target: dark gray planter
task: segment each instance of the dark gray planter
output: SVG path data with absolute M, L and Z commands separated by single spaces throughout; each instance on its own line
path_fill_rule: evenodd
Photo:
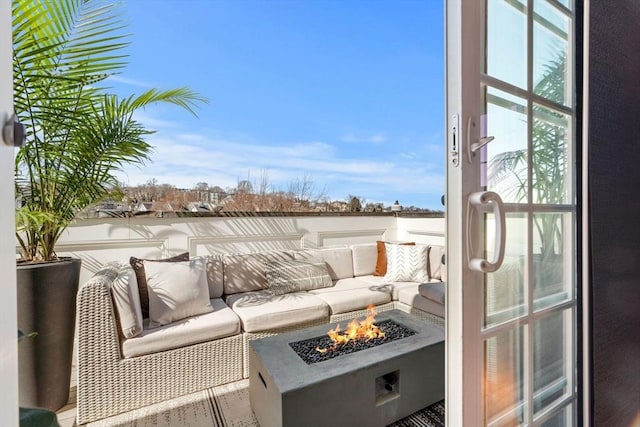
M 19 344 L 19 402 L 21 407 L 35 407 L 46 408 L 56 412 L 68 402 L 72 362 L 76 306 L 76 295 L 78 288 L 81 260 L 68 258 L 59 261 L 35 264 L 22 264 L 17 266 L 17 275 L 18 329 L 25 333 L 37 332 L 36 336 L 22 340 Z

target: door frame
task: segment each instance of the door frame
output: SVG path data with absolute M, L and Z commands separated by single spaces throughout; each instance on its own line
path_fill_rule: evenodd
M 0 425 L 18 425 L 18 381 L 17 334 L 16 271 L 15 225 L 14 164 L 14 148 L 5 142 L 0 131 L 0 202 L 0 269 L 3 273 L 3 279 L 0 288 L 0 310 L 3 314 L 3 320 L 0 324 L 0 381 L 3 397 L 0 402 Z M 13 110 L 12 24 L 12 1 L 0 1 L 0 127 L 10 120 Z
M 449 27 L 470 29 L 467 33 L 480 34 L 479 24 L 485 19 L 485 1 L 466 2 L 455 0 L 447 1 L 445 8 L 445 22 L 446 68 L 445 77 L 446 181 L 447 207 L 445 215 L 446 223 L 448 277 L 446 303 L 446 426 L 476 426 L 483 413 L 481 402 L 474 398 L 468 399 L 473 394 L 482 392 L 482 356 L 471 354 L 464 348 L 483 349 L 479 333 L 483 293 L 480 285 L 466 290 L 463 297 L 463 283 L 478 283 L 476 275 L 483 275 L 461 267 L 466 261 L 467 236 L 460 232 L 466 225 L 468 194 L 462 194 L 462 189 L 470 186 L 479 174 L 476 161 L 473 165 L 466 164 L 464 170 L 456 165 L 454 150 L 458 149 L 457 162 L 465 161 L 464 146 L 467 118 L 478 114 L 458 101 L 463 98 L 469 100 L 467 105 L 480 105 L 481 91 L 475 84 L 481 72 L 484 38 L 472 43 L 462 43 L 460 32 L 457 37 L 450 37 Z M 577 297 L 575 321 L 576 335 L 575 349 L 576 409 L 577 425 L 590 426 L 592 417 L 590 320 L 591 310 L 588 297 L 590 289 L 588 207 L 588 85 L 588 34 L 589 0 L 575 2 L 575 82 L 578 95 L 575 107 L 575 137 L 576 223 L 575 250 Z M 470 140 L 479 140 L 480 125 L 470 128 Z M 462 3 L 476 12 L 462 15 Z M 465 356 L 475 358 L 471 363 L 462 363 Z M 470 315 L 476 322 L 463 321 Z M 461 198 L 449 197 L 449 194 L 461 194 Z M 466 58 L 464 69 L 461 63 L 462 56 Z
M 451 37 L 445 29 L 446 61 L 445 83 L 446 87 L 445 108 L 446 144 L 446 201 L 445 218 L 446 222 L 448 279 L 445 311 L 446 325 L 446 385 L 445 398 L 446 406 L 445 425 L 450 426 L 473 426 L 482 416 L 482 405 L 467 403 L 476 400 L 469 397 L 480 393 L 482 385 L 479 380 L 482 369 L 482 357 L 475 357 L 475 364 L 464 363 L 465 344 L 477 349 L 481 348 L 480 329 L 480 323 L 472 324 L 464 321 L 465 316 L 480 320 L 481 314 L 482 291 L 479 286 L 471 290 L 471 298 L 463 298 L 463 283 L 478 282 L 480 273 L 461 268 L 451 269 L 452 265 L 461 267 L 465 261 L 467 238 L 461 231 L 466 225 L 467 207 L 467 194 L 460 198 L 449 197 L 448 194 L 462 194 L 462 188 L 468 188 L 469 184 L 477 181 L 479 166 L 477 162 L 462 168 L 458 164 L 464 161 L 464 150 L 460 148 L 466 129 L 466 120 L 475 114 L 468 105 L 480 105 L 480 88 L 473 84 L 480 73 L 480 57 L 483 40 L 479 40 L 476 49 L 469 49 L 469 43 L 462 43 L 461 37 Z M 472 32 L 479 33 L 477 16 L 484 13 L 481 1 L 466 2 L 467 7 L 475 8 L 475 13 L 462 15 L 462 1 L 447 1 L 445 8 L 445 28 L 470 28 Z M 469 64 L 477 64 L 478 68 L 470 67 L 462 68 L 461 57 L 469 58 Z M 479 125 L 471 130 L 471 138 L 479 139 Z M 473 342 L 463 342 L 463 337 L 473 337 Z M 459 105 L 462 98 L 471 100 L 465 105 Z M 450 80 L 453 71 L 456 77 Z M 469 378 L 478 379 L 469 383 Z

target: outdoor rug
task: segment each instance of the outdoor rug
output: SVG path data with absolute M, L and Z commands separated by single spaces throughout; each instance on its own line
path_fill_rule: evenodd
M 92 427 L 112 426 L 123 427 L 173 427 L 177 426 L 194 427 L 259 427 L 250 407 L 248 386 L 250 381 L 246 379 L 241 381 L 191 394 L 88 424 Z M 392 427 L 444 427 L 444 400 L 434 404 L 393 424 Z

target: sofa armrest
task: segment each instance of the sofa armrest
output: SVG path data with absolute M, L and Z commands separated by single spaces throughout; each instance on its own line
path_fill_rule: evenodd
M 88 281 L 80 287 L 77 297 L 77 325 L 78 369 L 79 393 L 83 391 L 82 381 L 91 381 L 92 375 L 108 374 L 101 369 L 121 359 L 120 339 L 119 335 L 116 315 L 112 300 L 110 288 L 115 279 L 127 269 L 128 265 L 120 263 L 108 263 L 102 268 Z

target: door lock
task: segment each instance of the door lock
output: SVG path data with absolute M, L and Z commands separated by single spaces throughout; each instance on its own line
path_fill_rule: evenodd
M 450 132 L 451 132 L 450 141 L 450 148 L 449 152 L 451 159 L 452 164 L 455 166 L 459 165 L 459 152 L 460 147 L 459 130 L 459 115 L 456 114 L 451 117 Z

